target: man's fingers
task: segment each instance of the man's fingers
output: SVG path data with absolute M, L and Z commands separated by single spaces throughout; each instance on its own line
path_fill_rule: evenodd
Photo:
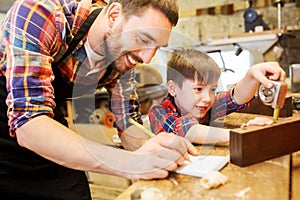
M 199 152 L 194 145 L 192 145 L 186 138 L 186 144 L 187 142 L 186 146 L 187 144 L 187 149 L 190 154 L 194 156 L 197 156 L 201 154 Z
M 141 174 L 143 175 L 136 173 L 138 174 L 132 175 L 130 179 L 134 181 L 142 179 L 143 180 L 150 180 L 158 178 L 165 178 L 169 175 L 169 171 L 172 171 L 170 170 L 161 169 L 157 169 L 154 171 L 149 173 Z
M 172 134 L 166 133 L 160 133 L 161 138 L 156 138 L 160 141 L 158 141 L 161 146 L 174 150 L 180 153 L 185 159 L 189 159 L 189 153 L 193 155 L 197 155 L 199 154 L 196 148 L 186 139 L 182 137 L 177 136 Z

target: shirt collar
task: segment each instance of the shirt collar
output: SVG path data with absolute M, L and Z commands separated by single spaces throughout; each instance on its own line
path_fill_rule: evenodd
M 88 38 L 87 38 L 84 44 L 84 46 L 89 63 L 91 71 L 89 71 L 87 75 L 99 72 L 100 71 L 101 71 L 102 64 L 100 64 L 102 60 L 103 62 L 104 56 L 100 54 L 99 54 L 92 49 L 89 43 Z

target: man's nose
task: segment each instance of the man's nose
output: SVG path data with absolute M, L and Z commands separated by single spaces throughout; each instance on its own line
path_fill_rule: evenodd
M 154 56 L 157 50 L 156 46 L 155 48 L 146 48 L 141 50 L 139 54 L 139 56 L 142 60 L 144 63 L 149 64 L 152 59 Z

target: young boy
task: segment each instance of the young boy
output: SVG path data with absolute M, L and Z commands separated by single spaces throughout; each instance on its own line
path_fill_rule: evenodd
M 248 107 L 258 88 L 260 83 L 269 88 L 274 87 L 269 79 L 285 81 L 285 73 L 277 63 L 273 62 L 260 63 L 251 67 L 244 78 L 227 91 L 222 93 L 216 94 L 216 90 L 221 72 L 215 61 L 207 55 L 196 50 L 188 49 L 184 49 L 175 51 L 168 63 L 167 78 L 168 95 L 162 101 L 159 105 L 154 105 L 149 111 L 149 117 L 151 129 L 155 133 L 166 132 L 173 133 L 180 136 L 185 137 L 194 143 L 202 144 L 206 144 L 218 142 L 229 142 L 229 130 L 221 128 L 207 126 L 216 119 L 233 112 L 240 112 L 244 110 Z M 247 125 L 262 125 L 271 124 L 272 120 L 265 118 L 257 118 L 248 122 Z

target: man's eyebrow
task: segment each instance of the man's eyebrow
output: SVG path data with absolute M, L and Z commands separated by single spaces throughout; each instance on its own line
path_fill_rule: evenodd
M 147 37 L 147 38 L 155 43 L 158 41 L 152 36 L 152 35 L 147 32 L 142 31 L 141 33 L 140 31 L 141 34 Z M 161 45 L 158 47 L 166 47 L 169 45 L 167 44 L 165 45 Z
M 142 31 L 141 34 L 143 34 L 145 36 L 149 39 L 153 41 L 153 42 L 157 42 L 157 41 L 152 35 L 147 32 Z
M 164 47 L 162 48 L 168 47 L 168 44 L 164 45 L 158 46 L 160 47 Z

